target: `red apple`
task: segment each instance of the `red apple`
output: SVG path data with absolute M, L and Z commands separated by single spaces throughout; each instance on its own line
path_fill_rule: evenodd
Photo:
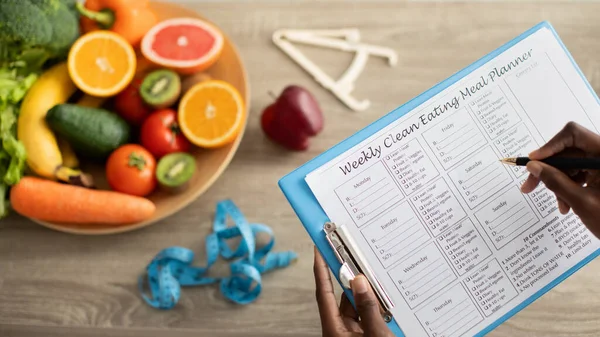
M 320 133 L 324 124 L 323 115 L 318 103 L 311 93 L 302 87 L 295 85 L 290 85 L 285 88 L 276 100 L 265 109 L 262 114 L 261 123 L 263 130 L 270 139 L 289 149 L 300 151 L 306 150 L 309 146 L 309 139 Z

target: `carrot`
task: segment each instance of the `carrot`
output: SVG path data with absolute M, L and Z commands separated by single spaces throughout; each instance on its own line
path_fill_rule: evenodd
M 11 188 L 10 195 L 11 206 L 16 212 L 24 216 L 44 221 L 63 223 L 92 224 L 106 224 L 117 225 L 142 221 L 151 217 L 155 211 L 155 204 L 148 199 L 117 192 L 104 190 L 95 190 L 73 185 L 69 185 L 41 178 L 26 176 Z

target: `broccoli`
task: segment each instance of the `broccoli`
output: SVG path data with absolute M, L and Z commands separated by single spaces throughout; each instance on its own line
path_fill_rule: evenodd
M 76 3 L 79 1 L 75 0 L 59 0 L 70 9 L 78 13 L 76 9 Z
M 20 47 L 43 46 L 50 43 L 52 36 L 52 29 L 51 25 L 43 11 L 28 0 L 0 0 L 0 40 L 3 44 L 10 43 L 14 43 Z
M 16 123 L 21 101 L 29 89 L 37 79 L 39 75 L 50 63 L 59 62 L 66 57 L 71 46 L 79 36 L 79 16 L 75 8 L 75 0 L 0 0 L 0 219 L 8 214 L 9 206 L 8 191 L 11 186 L 18 182 L 25 170 L 25 162 L 27 154 L 22 144 L 16 137 Z
M 38 7 L 46 17 L 52 28 L 52 34 L 51 41 L 47 45 L 48 50 L 56 56 L 59 57 L 66 55 L 70 47 L 80 35 L 78 16 L 75 16 L 73 11 L 71 11 L 64 0 L 28 0 Z
M 70 47 L 80 35 L 78 15 L 68 7 L 68 1 L 62 0 L 0 0 L 0 65 L 9 62 L 20 61 L 27 64 L 28 68 L 38 68 L 49 59 L 61 59 L 66 56 Z

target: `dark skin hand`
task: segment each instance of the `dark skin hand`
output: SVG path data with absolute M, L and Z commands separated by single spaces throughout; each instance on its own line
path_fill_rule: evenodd
M 584 224 L 596 237 L 600 237 L 600 170 L 576 170 L 562 171 L 538 161 L 551 156 L 563 156 L 596 157 L 600 156 L 600 136 L 578 124 L 570 122 L 556 135 L 540 148 L 529 154 L 530 161 L 526 167 L 530 174 L 526 181 L 522 184 L 521 190 L 525 193 L 531 193 L 541 182 L 556 195 L 560 212 L 566 215 L 571 209 L 578 216 Z
M 316 297 L 318 305 L 322 328 L 322 336 L 327 337 L 394 337 L 393 333 L 388 328 L 380 313 L 380 308 L 376 297 L 366 278 L 360 274 L 351 282 L 351 286 L 357 309 L 355 310 L 348 298 L 343 293 L 338 307 L 334 292 L 334 288 L 327 265 L 315 247 L 314 270 L 314 274 L 316 286 Z
M 600 238 L 600 170 L 576 170 L 562 171 L 538 161 L 551 156 L 565 156 L 596 157 L 600 156 L 600 136 L 576 123 L 570 122 L 565 127 L 543 146 L 529 154 L 530 161 L 526 167 L 530 174 L 521 187 L 522 192 L 529 193 L 536 189 L 541 182 L 556 196 L 560 213 L 567 214 L 571 209 L 595 236 Z M 337 305 L 332 282 L 327 265 L 315 247 L 314 273 L 316 285 L 316 294 L 322 326 L 322 334 L 326 337 L 394 337 L 379 313 L 379 305 L 374 293 L 364 276 L 360 275 L 351 283 L 352 290 L 357 306 L 357 311 L 343 293 L 339 306 Z

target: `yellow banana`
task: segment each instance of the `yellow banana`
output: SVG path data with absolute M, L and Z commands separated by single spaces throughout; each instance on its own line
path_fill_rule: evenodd
M 70 168 L 75 168 L 79 167 L 79 161 L 72 147 L 66 140 L 62 138 L 57 136 L 57 143 L 63 159 L 63 166 Z
M 84 95 L 76 104 L 80 106 L 91 107 L 100 107 L 106 100 L 106 98 L 101 97 L 97 97 L 88 95 Z
M 23 144 L 27 152 L 27 164 L 36 174 L 49 179 L 57 179 L 78 184 L 91 185 L 90 177 L 64 166 L 63 156 L 58 145 L 57 138 L 47 125 L 45 121 L 46 114 L 49 109 L 58 104 L 65 103 L 77 88 L 70 78 L 66 62 L 62 62 L 42 73 L 38 79 L 28 91 L 21 105 L 17 128 L 17 137 Z

